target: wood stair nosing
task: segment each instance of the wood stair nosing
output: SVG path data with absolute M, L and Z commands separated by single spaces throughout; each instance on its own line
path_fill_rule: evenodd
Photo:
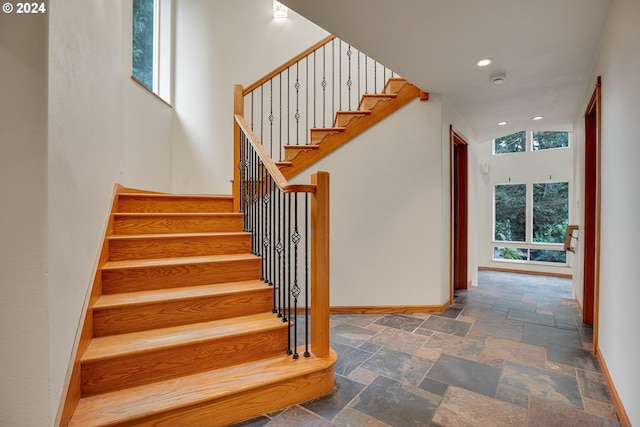
M 137 292 L 101 296 L 92 308 L 94 337 L 98 337 L 208 321 L 260 313 L 271 310 L 272 306 L 274 288 L 267 285 L 260 280 L 251 281 Z
M 233 200 L 232 196 L 201 195 L 182 195 L 160 194 L 126 193 L 120 193 L 118 196 L 118 212 L 165 212 L 169 213 L 186 212 L 233 212 Z
M 312 357 L 304 360 L 295 360 L 286 355 L 278 355 L 229 367 L 215 369 L 111 392 L 83 397 L 80 401 L 70 425 L 88 427 L 123 425 L 142 425 L 149 421 L 154 425 L 223 425 L 244 420 L 238 416 L 254 416 L 330 392 L 333 388 L 333 367 L 337 358 L 333 350 L 327 358 Z M 306 378 L 312 375 L 322 375 L 324 384 L 321 390 L 310 386 L 307 381 L 299 382 L 298 378 Z M 187 416 L 185 411 L 192 412 L 208 403 L 219 403 L 203 411 L 201 415 L 206 418 Z M 290 399 L 302 395 L 302 400 L 290 401 Z M 269 394 L 270 398 L 258 398 L 265 393 Z M 159 424 L 165 417 L 168 424 Z M 222 411 L 226 412 L 225 416 L 217 416 Z M 253 403 L 247 403 L 248 397 Z
M 102 279 L 102 294 L 110 294 L 137 291 L 172 288 L 259 279 L 262 271 L 261 257 L 248 253 L 232 254 L 186 257 L 110 261 L 104 264 L 101 271 Z
M 244 232 L 215 232 L 213 233 L 182 233 L 113 235 L 108 237 L 109 245 L 109 260 L 125 260 L 144 259 L 150 257 L 159 258 L 193 256 L 212 254 L 229 254 L 251 252 L 251 234 Z
M 283 353 L 287 349 L 289 323 L 284 323 L 270 312 L 260 314 L 139 332 L 94 338 L 90 343 L 80 361 L 82 393 L 86 395 L 102 393 L 188 374 L 204 370 L 219 368 Z
M 117 213 L 113 214 L 114 227 L 114 234 L 146 234 L 179 233 L 217 232 L 228 231 L 242 231 L 243 227 L 243 217 L 242 213 L 210 213 L 206 212 L 200 213 L 178 213 L 154 212 L 130 213 Z

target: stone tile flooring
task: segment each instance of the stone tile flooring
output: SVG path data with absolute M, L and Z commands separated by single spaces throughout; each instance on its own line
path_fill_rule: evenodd
M 331 344 L 340 356 L 335 368 L 336 387 L 330 395 L 247 421 L 236 426 L 368 426 L 536 426 L 619 426 L 597 359 L 592 355 L 592 329 L 582 324 L 578 304 L 571 298 L 571 281 L 567 279 L 481 271 L 479 275 L 479 286 L 459 292 L 454 305 L 441 314 L 375 315 L 334 315 L 331 320 Z

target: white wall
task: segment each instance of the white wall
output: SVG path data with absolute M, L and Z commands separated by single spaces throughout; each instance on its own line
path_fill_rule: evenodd
M 443 239 L 448 237 L 448 228 L 442 228 L 449 221 L 442 213 L 441 120 L 441 101 L 433 97 L 429 102 L 413 101 L 294 178 L 293 183 L 308 183 L 310 174 L 318 170 L 329 171 L 331 181 L 331 306 L 441 305 L 449 300 L 449 283 L 448 270 L 445 276 L 441 267 L 444 262 L 448 267 L 448 253 L 441 250 Z
M 50 423 L 49 400 L 48 317 L 46 271 L 46 239 L 47 163 L 46 115 L 47 91 L 46 77 L 47 61 L 47 21 L 44 15 L 23 16 L 0 13 L 0 156 L 0 195 L 2 210 L 0 214 L 0 285 L 2 292 L 0 304 L 0 426 L 45 426 Z
M 59 3 L 50 9 L 49 66 L 48 229 L 48 257 L 49 325 L 51 413 L 55 416 L 85 296 L 92 277 L 92 271 L 100 246 L 114 184 L 118 182 L 132 187 L 146 187 L 153 190 L 170 191 L 172 179 L 171 109 L 130 81 L 130 37 L 124 29 L 130 27 L 130 1 L 88 2 L 76 0 Z
M 640 381 L 640 368 L 637 361 L 640 350 L 637 309 L 640 298 L 638 251 L 638 242 L 640 238 L 640 223 L 637 218 L 640 207 L 640 192 L 637 187 L 640 180 L 640 169 L 637 164 L 640 157 L 640 146 L 637 141 L 640 134 L 640 63 L 640 3 L 636 0 L 616 0 L 613 5 L 592 72 L 590 83 L 595 84 L 596 75 L 602 76 L 602 195 L 600 256 L 601 260 L 599 310 L 599 347 L 632 425 L 640 425 L 640 406 L 638 402 L 638 385 Z M 582 116 L 593 90 L 593 85 L 586 88 L 584 100 L 574 126 L 583 134 L 584 125 Z
M 573 168 L 573 148 L 534 151 L 496 155 L 492 154 L 492 141 L 478 144 L 475 159 L 476 175 L 472 177 L 478 184 L 476 191 L 478 232 L 478 266 L 515 269 L 524 271 L 543 272 L 562 274 L 572 274 L 571 264 L 559 266 L 544 264 L 543 265 L 513 261 L 493 261 L 493 254 L 493 193 L 495 185 L 508 183 L 521 184 L 539 182 L 569 182 L 569 206 L 574 207 L 573 181 L 574 177 Z M 487 162 L 489 169 L 489 173 L 481 173 L 479 166 Z M 576 220 L 576 212 L 570 208 L 570 223 Z M 567 261 L 571 263 L 572 257 L 568 256 Z M 573 136 L 571 141 L 573 145 Z
M 233 174 L 233 92 L 235 84 L 249 85 L 327 35 L 323 30 L 291 11 L 288 19 L 273 19 L 271 0 L 238 0 L 234 1 L 214 0 L 177 0 L 176 9 L 175 119 L 173 137 L 175 146 L 174 191 L 179 192 L 230 194 Z

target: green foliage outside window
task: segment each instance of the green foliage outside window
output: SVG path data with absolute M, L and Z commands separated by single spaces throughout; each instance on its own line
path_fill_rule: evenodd
M 133 0 L 133 23 L 132 62 L 132 75 L 135 78 L 150 90 L 153 90 L 153 67 L 154 61 L 153 57 L 154 49 L 154 0 Z
M 495 185 L 495 240 L 500 241 L 517 241 L 524 242 L 526 239 L 526 184 L 517 184 L 513 185 Z
M 568 182 L 561 182 L 559 183 L 537 183 L 533 184 L 533 241 L 547 243 L 563 243 L 568 223 Z
M 548 149 L 569 147 L 569 133 L 567 132 L 534 131 L 533 134 L 532 144 L 532 148 L 534 151 Z
M 494 140 L 494 154 L 501 154 L 518 152 L 522 152 L 526 151 L 526 131 L 520 131 Z

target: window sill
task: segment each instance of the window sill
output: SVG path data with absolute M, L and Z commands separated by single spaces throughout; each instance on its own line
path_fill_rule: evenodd
M 167 105 L 168 107 L 173 108 L 173 106 L 168 102 L 161 97 L 159 95 L 152 91 L 137 79 L 133 76 L 131 76 L 131 80 L 141 87 L 146 91 L 152 95 L 163 103 Z

